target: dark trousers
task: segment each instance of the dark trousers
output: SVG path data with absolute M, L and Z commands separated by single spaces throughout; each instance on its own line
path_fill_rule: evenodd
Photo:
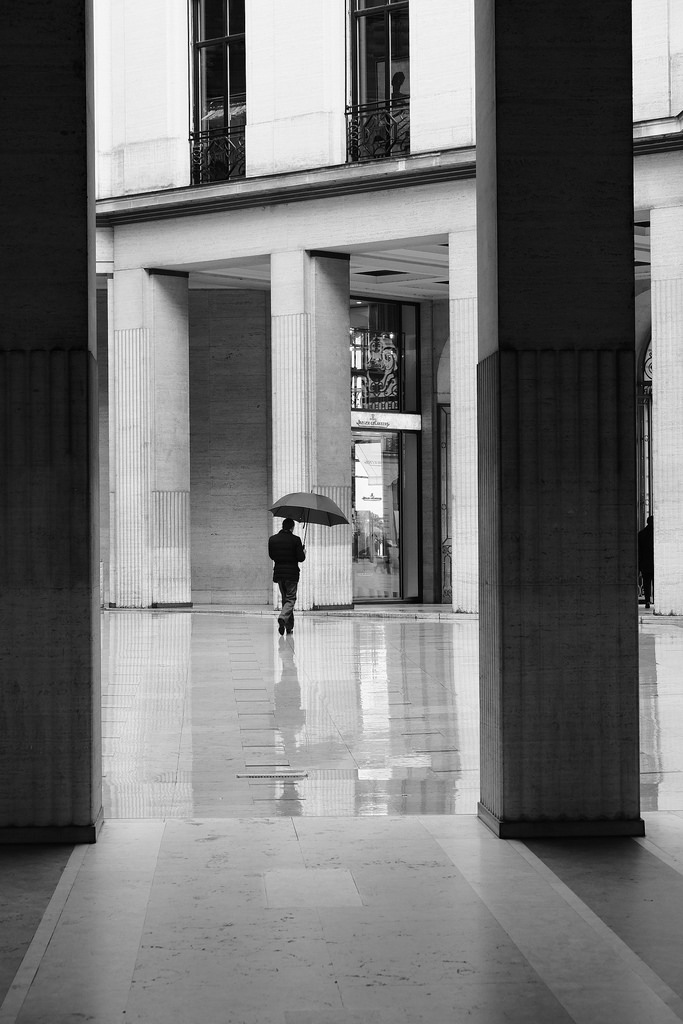
M 645 602 L 647 606 L 651 603 L 651 599 L 653 580 L 653 573 L 649 573 L 641 570 Z
M 282 603 L 282 607 L 278 616 L 279 621 L 283 622 L 287 631 L 290 632 L 294 629 L 294 610 L 297 594 L 298 581 L 294 580 L 286 580 L 282 581 L 278 581 Z

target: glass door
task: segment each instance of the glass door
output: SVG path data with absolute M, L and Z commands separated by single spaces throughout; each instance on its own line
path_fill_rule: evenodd
M 353 539 L 353 588 L 355 601 L 387 601 L 417 598 L 419 583 L 417 454 L 417 436 L 399 431 L 373 431 L 354 431 L 352 443 L 353 471 L 352 505 Z

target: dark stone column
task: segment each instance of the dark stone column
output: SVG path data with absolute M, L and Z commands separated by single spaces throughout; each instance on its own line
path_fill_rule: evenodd
M 633 235 L 630 5 L 619 0 L 522 0 L 476 0 L 479 351 L 478 394 L 480 502 L 481 817 L 500 837 L 643 834 L 639 810 L 638 691 L 635 515 Z
M 99 636 L 96 471 L 97 432 L 94 309 L 94 186 L 89 159 L 92 137 L 90 11 L 84 0 L 32 0 L 8 8 L 2 20 L 2 88 L 5 137 L 1 158 L 4 206 L 1 278 L 4 288 L 0 342 L 0 529 L 0 722 L 0 842 L 94 842 L 101 815 L 101 761 L 99 711 Z

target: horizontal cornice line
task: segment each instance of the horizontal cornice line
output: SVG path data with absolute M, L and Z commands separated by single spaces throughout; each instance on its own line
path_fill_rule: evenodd
M 452 166 L 423 169 L 334 182 L 303 183 L 258 191 L 237 193 L 230 195 L 197 195 L 181 201 L 171 201 L 159 206 L 146 206 L 135 209 L 129 208 L 97 212 L 97 222 L 100 226 L 192 216 L 208 213 L 338 197 L 423 185 L 431 185 L 455 180 L 474 179 L 476 163 L 472 160 Z
M 634 152 L 635 156 L 672 151 L 683 149 L 683 132 L 648 137 L 646 136 L 634 139 Z
M 97 225 L 104 227 L 128 223 L 147 222 L 235 210 L 364 194 L 365 193 L 443 183 L 458 180 L 474 179 L 476 175 L 476 160 L 469 160 L 458 164 L 381 174 L 359 178 L 312 183 L 308 182 L 260 190 L 237 192 L 233 194 L 207 195 L 193 190 L 181 200 L 171 198 L 159 205 L 154 204 L 116 209 L 102 210 L 97 213 Z M 634 157 L 683 150 L 683 133 L 671 133 L 666 135 L 636 138 L 633 143 Z M 102 204 L 118 200 L 105 199 Z M 126 201 L 126 197 L 121 197 L 120 201 Z

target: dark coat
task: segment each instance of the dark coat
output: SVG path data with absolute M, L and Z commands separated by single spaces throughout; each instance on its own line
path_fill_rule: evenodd
M 648 523 L 638 534 L 638 555 L 639 569 L 643 574 L 652 575 L 654 571 L 653 540 L 653 528 L 652 523 Z
M 268 547 L 269 556 L 274 561 L 273 582 L 278 582 L 288 580 L 298 581 L 300 574 L 298 563 L 305 561 L 305 552 L 300 538 L 289 531 L 282 529 L 277 533 L 269 538 Z

